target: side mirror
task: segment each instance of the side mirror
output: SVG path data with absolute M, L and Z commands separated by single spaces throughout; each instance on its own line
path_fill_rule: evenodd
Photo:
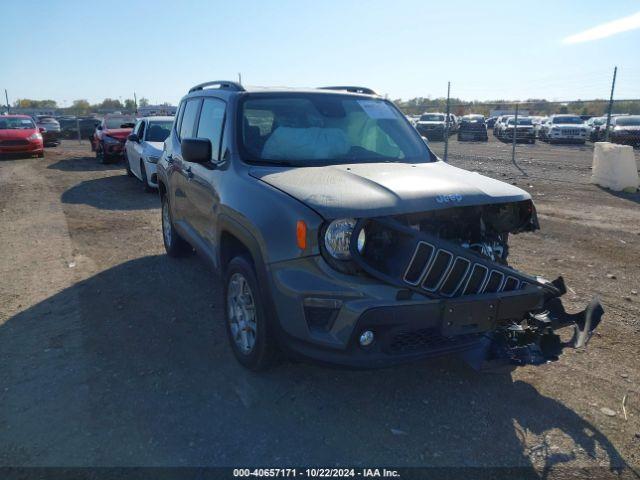
M 97 130 L 101 130 L 103 129 L 102 125 L 97 125 L 96 128 Z
M 181 145 L 182 156 L 185 161 L 195 163 L 206 163 L 211 161 L 211 155 L 212 147 L 209 139 L 197 138 L 186 138 L 182 140 Z
M 132 142 L 134 142 L 138 143 L 140 140 L 137 134 L 133 133 L 129 135 L 128 135 L 127 139 Z
M 45 133 L 46 131 L 47 130 L 43 127 L 39 127 L 38 129 L 40 133 Z

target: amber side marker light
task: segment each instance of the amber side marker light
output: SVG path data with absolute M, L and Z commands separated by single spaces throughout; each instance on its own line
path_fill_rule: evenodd
M 307 227 L 305 222 L 299 219 L 297 222 L 296 234 L 297 240 L 297 246 L 302 250 L 306 249 L 307 237 Z

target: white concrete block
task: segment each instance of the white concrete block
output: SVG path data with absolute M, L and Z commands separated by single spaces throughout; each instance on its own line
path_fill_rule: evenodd
M 596 142 L 594 146 L 594 150 L 591 182 L 612 190 L 618 191 L 629 189 L 638 188 L 639 184 L 638 170 L 635 159 L 633 149 L 631 146 L 613 144 L 608 142 Z

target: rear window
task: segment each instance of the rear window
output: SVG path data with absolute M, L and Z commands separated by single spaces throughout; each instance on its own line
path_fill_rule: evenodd
M 420 121 L 435 121 L 439 122 L 442 121 L 442 123 L 445 119 L 445 115 L 432 114 L 425 114 L 420 116 Z
M 107 129 L 132 128 L 133 128 L 136 122 L 135 117 L 110 117 L 105 119 L 105 124 Z
M 552 123 L 555 124 L 582 124 L 583 120 L 578 116 L 567 116 L 565 117 L 554 117 Z
M 636 126 L 640 125 L 640 116 L 630 116 L 626 117 L 620 117 L 616 118 L 615 123 L 618 126 Z
M 172 127 L 173 121 L 152 121 L 148 123 L 146 136 L 145 140 L 152 142 L 164 142 L 169 135 Z

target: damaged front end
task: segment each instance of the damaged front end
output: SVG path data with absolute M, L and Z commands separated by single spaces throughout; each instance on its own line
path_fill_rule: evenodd
M 503 363 L 519 365 L 543 363 L 556 360 L 565 347 L 579 348 L 585 346 L 599 323 L 604 311 L 598 300 L 594 298 L 584 311 L 572 315 L 565 311 L 560 298 L 566 291 L 562 277 L 550 281 L 518 271 L 508 265 L 508 235 L 539 229 L 535 208 L 530 200 L 514 202 L 449 208 L 416 214 L 360 219 L 351 234 L 350 251 L 354 266 L 372 277 L 399 288 L 397 300 L 408 300 L 417 295 L 442 300 L 441 334 L 451 339 L 475 334 L 482 338 L 476 348 L 464 355 L 476 369 Z M 555 330 L 572 325 L 575 330 L 572 339 L 564 343 Z M 365 241 L 357 244 L 363 230 Z

